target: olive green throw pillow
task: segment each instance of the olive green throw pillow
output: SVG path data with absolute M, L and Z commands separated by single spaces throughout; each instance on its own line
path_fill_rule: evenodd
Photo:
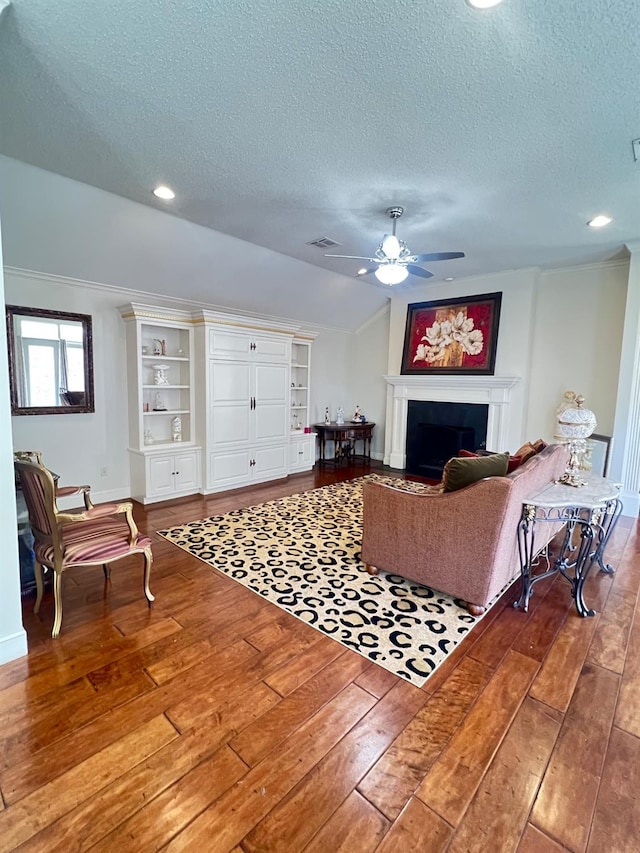
M 449 492 L 458 490 L 486 477 L 497 476 L 506 476 L 508 467 L 509 453 L 500 453 L 474 458 L 465 458 L 455 457 L 449 460 L 445 466 L 443 473 L 443 492 Z

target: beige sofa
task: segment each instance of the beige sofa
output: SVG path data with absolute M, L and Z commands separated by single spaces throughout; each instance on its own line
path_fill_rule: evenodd
M 362 558 L 372 574 L 380 569 L 406 577 L 465 601 L 471 613 L 480 613 L 510 580 L 520 573 L 517 539 L 517 527 L 521 515 L 523 499 L 541 489 L 564 472 L 567 460 L 566 447 L 551 444 L 507 476 L 486 478 L 455 492 L 420 494 L 373 482 L 364 484 Z M 559 524 L 544 525 L 535 543 L 544 546 L 557 532 Z

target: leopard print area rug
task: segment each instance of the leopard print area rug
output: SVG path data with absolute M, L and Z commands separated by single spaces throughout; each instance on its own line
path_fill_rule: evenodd
M 428 486 L 374 474 L 327 486 L 157 532 L 166 539 L 306 623 L 413 684 L 421 686 L 481 617 L 472 617 L 459 600 L 399 576 L 383 572 L 370 577 L 361 561 L 362 485 L 368 478 L 390 483 L 412 491 L 429 490 Z

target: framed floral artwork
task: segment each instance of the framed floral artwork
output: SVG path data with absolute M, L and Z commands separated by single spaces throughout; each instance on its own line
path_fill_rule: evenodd
M 407 316 L 401 374 L 494 374 L 497 340 L 502 293 L 498 292 L 468 297 L 409 304 Z

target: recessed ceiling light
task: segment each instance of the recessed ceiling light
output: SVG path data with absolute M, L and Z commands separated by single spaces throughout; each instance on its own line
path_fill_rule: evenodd
M 491 8 L 498 5 L 503 0 L 467 0 L 468 5 L 474 8 L 480 9 L 484 9 Z
M 175 192 L 168 187 L 163 185 L 159 185 L 153 190 L 153 194 L 157 197 L 163 200 L 173 200 L 175 197 Z
M 357 271 L 357 275 L 364 275 L 367 271 L 367 269 L 366 268 L 362 268 Z
M 588 221 L 587 225 L 594 228 L 598 228 L 603 227 L 607 225 L 613 221 L 610 217 L 601 214 Z

